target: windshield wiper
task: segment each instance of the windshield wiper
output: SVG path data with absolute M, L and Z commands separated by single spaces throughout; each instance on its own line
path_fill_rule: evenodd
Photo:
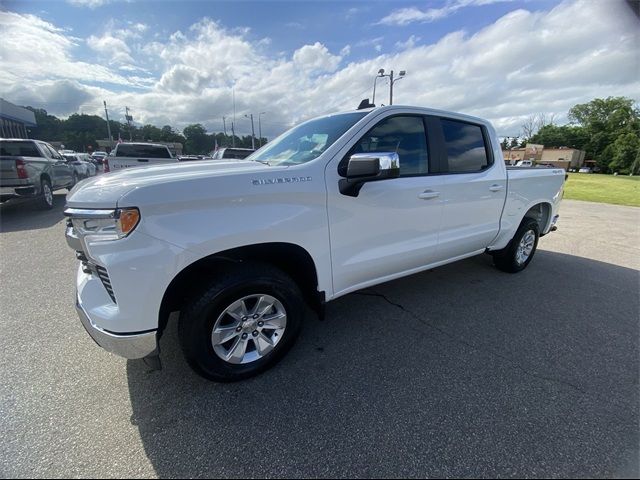
M 270 166 L 270 164 L 266 161 L 265 160 L 251 159 L 251 161 L 253 161 L 261 163 L 265 165 Z

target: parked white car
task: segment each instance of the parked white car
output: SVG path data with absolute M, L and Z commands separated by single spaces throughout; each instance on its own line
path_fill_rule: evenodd
M 62 155 L 69 165 L 73 167 L 79 179 L 87 178 L 96 174 L 96 170 L 95 166 L 92 162 L 88 161 L 82 159 L 82 154 L 75 153 L 71 154 L 67 153 Z
M 515 167 L 532 167 L 534 166 L 534 162 L 531 160 L 521 160 L 516 163 Z
M 555 229 L 565 178 L 563 169 L 505 169 L 498 137 L 489 122 L 465 115 L 415 107 L 389 106 L 320 117 L 296 126 L 244 160 L 188 162 L 130 169 L 82 182 L 67 195 L 67 241 L 80 260 L 76 282 L 78 315 L 90 335 L 105 349 L 130 359 L 158 355 L 157 341 L 165 330 L 170 312 L 180 311 L 179 330 L 181 346 L 190 365 L 205 378 L 221 381 L 241 380 L 269 368 L 289 350 L 302 326 L 305 302 L 321 313 L 325 303 L 361 289 L 486 252 L 492 253 L 496 267 L 510 273 L 525 269 L 533 257 L 540 237 Z

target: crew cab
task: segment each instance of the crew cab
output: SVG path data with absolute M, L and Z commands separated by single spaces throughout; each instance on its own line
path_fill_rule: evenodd
M 158 341 L 172 312 L 179 312 L 179 337 L 186 360 L 201 376 L 218 381 L 232 381 L 250 377 L 274 365 L 292 345 L 302 325 L 305 302 L 321 314 L 325 303 L 354 291 L 482 253 L 491 253 L 497 268 L 514 274 L 529 266 L 541 237 L 555 229 L 565 178 L 563 169 L 505 169 L 498 137 L 488 121 L 466 115 L 417 107 L 389 106 L 318 117 L 295 127 L 243 160 L 218 160 L 131 169 L 84 181 L 67 196 L 67 240 L 79 259 L 76 306 L 82 324 L 101 347 L 127 358 L 158 358 Z
M 117 144 L 109 156 L 104 157 L 103 164 L 105 172 L 127 168 L 134 167 L 146 166 L 154 164 L 165 164 L 178 162 L 178 159 L 174 157 L 168 147 L 162 144 L 123 142 Z
M 38 140 L 15 138 L 0 138 L 0 202 L 19 199 L 36 199 L 42 209 L 53 209 L 53 191 L 72 187 L 78 181 L 78 176 L 73 167 L 49 144 Z

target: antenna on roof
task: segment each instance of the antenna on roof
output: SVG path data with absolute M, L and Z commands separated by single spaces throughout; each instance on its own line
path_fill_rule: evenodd
M 369 98 L 367 98 L 362 100 L 357 108 L 357 110 L 358 110 L 376 107 L 374 106 L 376 105 L 369 102 Z

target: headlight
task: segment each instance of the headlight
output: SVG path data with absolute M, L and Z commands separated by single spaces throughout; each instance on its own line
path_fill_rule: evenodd
M 79 210 L 69 209 L 64 213 L 70 216 L 73 227 L 77 235 L 82 238 L 87 243 L 110 241 L 121 239 L 127 236 L 135 229 L 139 222 L 140 218 L 140 214 L 138 208 L 124 208 L 113 210 Z

